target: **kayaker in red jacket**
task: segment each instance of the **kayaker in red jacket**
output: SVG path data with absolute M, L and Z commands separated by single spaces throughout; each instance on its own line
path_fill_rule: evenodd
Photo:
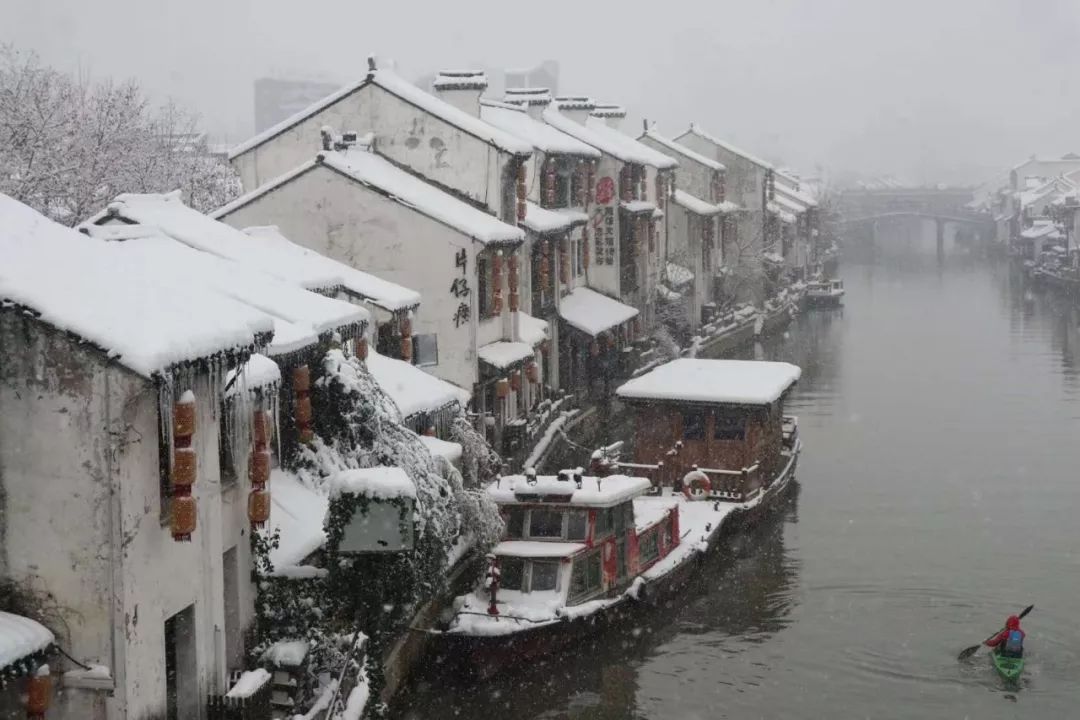
M 1021 657 L 1023 652 L 1023 641 L 1026 633 L 1020 628 L 1020 620 L 1018 616 L 1012 615 L 1007 618 L 1005 630 L 986 641 L 986 645 L 993 648 L 998 648 L 999 653 L 1007 657 Z

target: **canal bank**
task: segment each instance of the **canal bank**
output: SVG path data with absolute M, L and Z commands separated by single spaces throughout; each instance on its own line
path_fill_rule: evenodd
M 948 263 L 940 270 L 927 264 L 845 267 L 846 307 L 841 311 L 804 313 L 783 336 L 743 351 L 746 356 L 795 362 L 804 373 L 788 409 L 798 416 L 806 451 L 800 464 L 798 504 L 776 520 L 772 536 L 739 538 L 704 580 L 673 605 L 631 631 L 493 683 L 457 688 L 436 673 L 423 677 L 406 695 L 398 717 L 435 719 L 512 713 L 515 718 L 686 718 L 725 717 L 1070 717 L 1080 688 L 1080 632 L 1073 616 L 1078 580 L 1074 510 L 1080 503 L 1075 477 L 1080 411 L 1080 341 L 1075 308 L 1029 292 L 1005 265 Z M 1005 698 L 984 655 L 965 666 L 954 661 L 958 650 L 991 634 L 1008 614 L 1034 601 L 1037 610 L 1024 622 L 1029 635 L 1028 678 L 1015 703 Z M 620 410 L 612 404 L 595 423 L 619 435 Z

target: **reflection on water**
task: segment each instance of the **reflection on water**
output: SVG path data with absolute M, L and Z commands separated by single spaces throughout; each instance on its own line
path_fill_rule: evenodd
M 754 535 L 739 539 L 708 565 L 707 578 L 628 632 L 489 685 L 444 690 L 438 677 L 413 692 L 403 717 L 628 718 L 748 718 L 897 717 L 1072 718 L 1080 691 L 1080 627 L 1075 618 L 1080 587 L 1080 481 L 1080 335 L 1078 310 L 1064 298 L 1029 287 L 1010 267 L 951 258 L 943 268 L 919 263 L 845 267 L 846 308 L 805 314 L 783 336 L 746 351 L 746 356 L 795 361 L 805 372 L 787 408 L 799 417 L 805 448 L 799 467 L 800 497 Z M 969 664 L 956 663 L 956 653 L 1000 627 L 1005 615 L 1034 602 L 1037 610 L 1028 617 L 1028 672 L 1015 704 L 1007 700 L 982 652 Z M 626 433 L 617 406 L 609 416 L 615 433 Z M 584 463 L 580 453 L 565 461 Z

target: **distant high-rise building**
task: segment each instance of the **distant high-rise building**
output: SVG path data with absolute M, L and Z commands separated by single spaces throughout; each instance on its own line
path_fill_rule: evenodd
M 509 69 L 504 72 L 505 88 L 512 88 L 539 87 L 548 88 L 553 96 L 558 95 L 559 63 L 554 60 L 547 60 L 534 67 L 522 69 Z
M 260 78 L 255 81 L 255 132 L 260 133 L 327 96 L 339 89 L 338 85 L 326 82 L 295 80 L 286 80 L 274 78 Z

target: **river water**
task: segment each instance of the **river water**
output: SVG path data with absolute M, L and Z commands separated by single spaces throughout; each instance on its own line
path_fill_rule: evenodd
M 633 630 L 488 683 L 471 686 L 429 676 L 409 691 L 402 718 L 574 719 L 841 718 L 1063 718 L 1080 715 L 1080 318 L 1066 301 L 1026 289 L 1006 265 L 950 257 L 944 270 L 924 261 L 843 267 L 847 306 L 839 311 L 811 311 L 795 321 L 786 336 L 747 352 L 760 358 L 787 360 L 803 366 L 803 377 L 787 409 L 798 416 L 804 444 L 797 497 L 751 536 L 738 538 L 708 565 L 707 578 Z M 1019 692 L 1002 688 L 982 651 L 968 664 L 957 663 L 956 653 L 1000 628 L 1006 615 L 1032 603 L 1037 607 L 1026 620 L 1028 666 Z

